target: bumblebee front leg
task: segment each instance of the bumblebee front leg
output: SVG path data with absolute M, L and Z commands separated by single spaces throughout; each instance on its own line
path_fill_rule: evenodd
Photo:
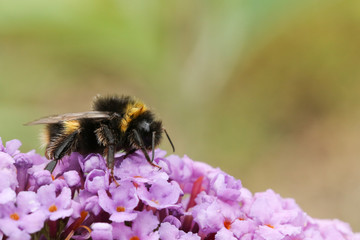
M 114 180 L 116 183 L 113 172 L 114 166 L 114 157 L 116 149 L 116 140 L 114 135 L 107 125 L 103 124 L 101 124 L 100 128 L 97 129 L 96 132 L 98 140 L 105 148 L 106 158 L 107 162 L 107 166 L 111 171 L 111 176 Z
M 154 156 L 154 148 L 152 151 L 153 153 L 152 158 L 151 160 L 145 148 L 145 146 L 142 139 L 141 138 L 138 132 L 134 129 L 133 128 L 133 132 L 136 140 L 140 147 L 140 149 L 143 153 L 145 157 L 149 164 L 151 164 L 151 165 L 160 169 L 161 169 L 161 167 L 157 165 L 154 162 L 153 164 Z

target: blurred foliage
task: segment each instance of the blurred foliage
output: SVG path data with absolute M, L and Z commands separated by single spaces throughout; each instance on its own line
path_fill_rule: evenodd
M 46 115 L 89 110 L 93 95 L 114 93 L 138 96 L 151 106 L 164 123 L 176 146 L 177 154 L 186 154 L 195 160 L 204 161 L 217 166 L 243 180 L 244 185 L 254 192 L 272 188 L 286 197 L 294 197 L 303 208 L 315 217 L 338 218 L 351 223 L 354 230 L 360 231 L 360 217 L 352 209 L 360 201 L 359 170 L 359 137 L 360 71 L 358 65 L 360 61 L 360 2 L 335 0 L 309 1 L 249 1 L 153 1 L 67 0 L 55 2 L 42 0 L 24 1 L 0 1 L 0 135 L 4 141 L 17 138 L 23 142 L 22 150 L 39 149 L 38 132 L 42 127 L 24 127 L 23 123 Z M 160 147 L 170 150 L 169 144 L 165 140 Z

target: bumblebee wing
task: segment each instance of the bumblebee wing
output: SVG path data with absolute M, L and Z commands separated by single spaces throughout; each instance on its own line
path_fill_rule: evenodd
M 26 125 L 27 125 L 50 124 L 64 121 L 68 121 L 80 119 L 104 119 L 110 117 L 110 113 L 109 112 L 97 111 L 89 111 L 87 112 L 69 113 L 58 115 L 54 115 L 42 118 L 25 124 Z

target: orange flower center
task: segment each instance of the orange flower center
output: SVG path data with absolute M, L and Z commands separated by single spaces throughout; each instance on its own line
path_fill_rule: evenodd
M 131 240 L 140 240 L 140 238 L 136 236 L 134 236 L 129 239 Z
M 231 227 L 231 221 L 227 220 L 225 220 L 224 223 L 224 227 L 229 230 Z
M 264 224 L 267 226 L 273 229 L 274 229 L 274 226 L 269 224 Z
M 124 212 L 125 211 L 125 207 L 121 206 L 118 206 L 116 209 L 117 212 Z
M 53 212 L 57 211 L 57 209 L 56 205 L 51 205 L 48 210 L 50 211 L 48 212 Z
M 18 221 L 20 218 L 18 214 L 16 213 L 14 213 L 10 215 L 10 218 L 16 221 Z

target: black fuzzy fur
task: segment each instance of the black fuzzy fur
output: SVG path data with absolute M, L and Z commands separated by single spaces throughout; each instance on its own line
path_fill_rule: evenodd
M 98 111 L 110 112 L 114 112 L 120 114 L 122 117 L 124 113 L 128 104 L 135 101 L 130 97 L 128 96 L 117 96 L 116 95 L 112 96 L 100 97 L 101 96 L 96 97 L 93 103 L 93 110 Z

